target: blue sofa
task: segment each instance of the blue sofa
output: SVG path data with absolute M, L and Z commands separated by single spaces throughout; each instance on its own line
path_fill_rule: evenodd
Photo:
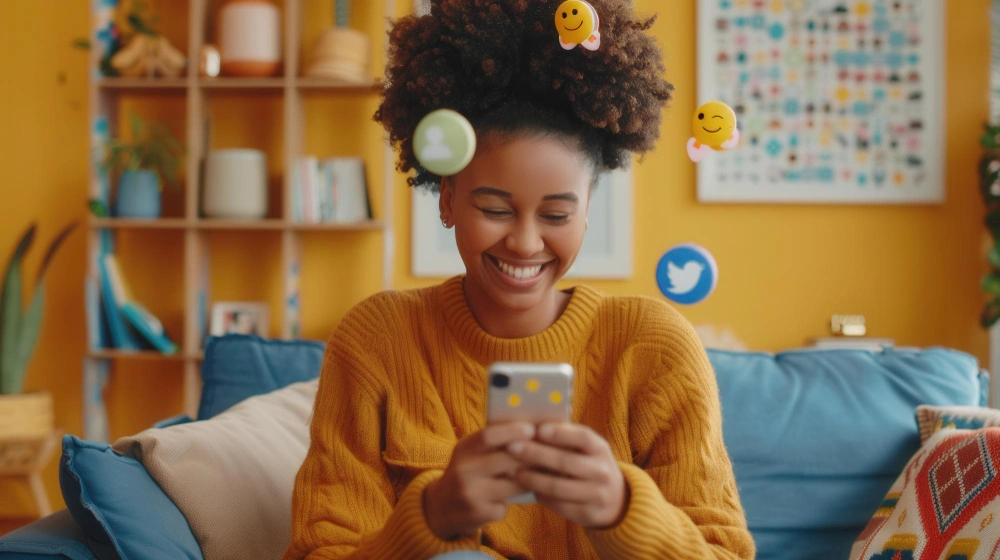
M 847 558 L 852 541 L 859 534 L 908 459 L 920 446 L 914 411 L 918 404 L 986 406 L 989 378 L 970 355 L 936 347 L 924 350 L 887 349 L 881 352 L 846 350 L 798 350 L 776 354 L 716 351 L 708 352 L 718 379 L 724 419 L 724 433 L 747 516 L 761 560 L 800 558 Z M 201 552 L 182 515 L 135 459 L 115 455 L 106 445 L 65 436 L 60 481 L 69 508 L 0 538 L 0 560 L 16 560 L 120 558 L 149 560 L 186 558 L 201 560 Z M 204 387 L 198 420 L 206 420 L 245 398 L 317 376 L 322 358 L 322 344 L 304 341 L 266 341 L 252 337 L 234 336 L 210 340 L 203 369 Z M 165 424 L 192 421 L 176 417 Z

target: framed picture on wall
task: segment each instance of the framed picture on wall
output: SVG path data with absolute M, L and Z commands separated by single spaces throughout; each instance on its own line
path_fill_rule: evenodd
M 630 169 L 604 174 L 593 194 L 588 215 L 589 224 L 580 253 L 567 275 L 571 278 L 606 279 L 631 278 L 633 269 L 633 234 L 632 230 L 633 174 Z M 453 230 L 442 227 L 437 195 L 414 189 L 411 194 L 412 221 L 411 250 L 412 275 L 419 277 L 446 277 L 465 273 L 465 268 L 458 251 Z
M 788 0 L 784 2 L 753 2 L 730 0 L 698 0 L 698 104 L 719 99 L 737 111 L 741 137 L 737 149 L 711 154 L 697 166 L 699 201 L 707 202 L 904 203 L 939 203 L 944 201 L 944 0 L 873 0 L 864 2 L 841 0 Z

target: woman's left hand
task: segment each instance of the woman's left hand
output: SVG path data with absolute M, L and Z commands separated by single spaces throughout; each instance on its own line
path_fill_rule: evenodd
M 535 440 L 511 443 L 506 449 L 524 464 L 514 479 L 523 487 L 534 492 L 538 503 L 585 528 L 600 529 L 614 527 L 624 515 L 628 501 L 628 490 L 624 477 L 607 441 L 589 427 L 570 423 L 551 423 L 540 425 Z

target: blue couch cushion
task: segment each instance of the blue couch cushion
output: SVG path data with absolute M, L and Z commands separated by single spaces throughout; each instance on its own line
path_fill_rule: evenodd
M 0 560 L 41 560 L 45 559 L 96 560 L 97 558 L 87 545 L 85 536 L 76 523 L 68 510 L 62 510 L 0 537 Z
M 273 391 L 293 383 L 315 379 L 320 373 L 325 345 L 319 342 L 300 340 L 265 340 L 255 336 L 228 335 L 210 339 L 207 344 L 202 368 L 203 388 L 198 414 L 198 420 L 208 419 L 249 397 Z
M 116 454 L 108 444 L 82 440 L 70 434 L 63 437 L 63 452 L 60 464 L 60 486 L 68 509 L 84 534 L 90 547 L 101 559 L 118 558 L 125 560 L 204 560 L 200 548 L 184 516 L 135 458 Z
M 889 349 L 880 353 L 851 350 L 805 350 L 776 354 L 708 351 L 718 379 L 724 423 L 724 438 L 732 460 L 742 500 L 761 560 L 784 558 L 847 558 L 853 540 L 859 535 L 884 496 L 920 443 L 914 409 L 921 404 L 984 406 L 988 381 L 971 355 L 944 349 L 917 351 Z

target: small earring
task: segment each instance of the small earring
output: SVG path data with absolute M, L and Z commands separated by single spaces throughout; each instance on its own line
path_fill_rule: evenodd
M 443 217 L 441 220 L 441 222 L 443 227 L 447 229 L 449 229 L 449 226 L 447 222 Z

